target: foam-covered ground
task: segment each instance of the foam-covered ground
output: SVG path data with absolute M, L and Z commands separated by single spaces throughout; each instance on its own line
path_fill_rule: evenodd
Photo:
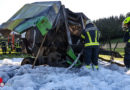
M 21 63 L 22 58 L 15 58 L 11 60 L 9 59 L 5 59 L 2 61 L 0 61 L 0 77 L 2 77 L 5 84 L 5 86 L 0 88 L 0 90 L 130 90 L 130 76 L 126 74 L 125 69 L 116 65 L 110 65 L 109 63 L 101 62 L 100 63 L 99 68 L 101 68 L 97 71 L 87 70 L 84 66 L 79 69 L 74 69 L 67 71 L 66 72 L 66 68 L 62 68 L 46 66 L 36 66 L 33 70 L 31 65 L 28 65 L 20 66 L 20 61 Z

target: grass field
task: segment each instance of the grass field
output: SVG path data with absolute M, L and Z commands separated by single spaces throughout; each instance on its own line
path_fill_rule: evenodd
M 123 57 L 124 55 L 124 48 L 116 48 L 115 52 L 116 51 L 119 52 Z
M 25 54 L 16 55 L 16 52 L 14 51 L 13 50 L 12 54 L 8 54 L 8 53 L 7 51 L 7 55 L 3 55 L 2 52 L 1 48 L 0 51 L 0 60 L 1 60 L 5 58 L 24 58 L 29 56 L 31 55 Z M 115 52 L 116 51 L 119 52 L 124 58 L 124 48 L 116 48 Z M 101 57 L 105 59 L 108 59 L 109 60 L 111 56 L 105 55 L 98 55 Z M 113 58 L 120 61 L 121 61 L 124 59 L 122 58 Z M 110 50 L 109 48 L 108 50 Z
M 24 58 L 30 56 L 26 54 L 15 55 L 17 54 L 8 54 L 6 55 L 0 55 L 0 60 L 4 59 L 5 58 Z
M 118 43 L 116 42 L 122 43 L 123 42 L 123 38 L 119 38 L 117 39 L 113 39 L 112 38 L 111 43 Z
M 7 49 L 6 55 L 3 55 L 2 50 L 0 47 L 0 60 L 4 59 L 5 58 L 24 58 L 29 56 L 31 55 L 26 54 L 24 54 L 20 53 L 22 54 L 17 54 L 17 52 L 15 50 L 11 51 L 11 54 L 9 54 L 9 49 Z
M 124 48 L 116 48 L 115 51 L 120 53 L 121 56 L 124 57 Z M 101 57 L 105 59 L 110 60 L 111 58 L 111 56 L 107 55 L 99 55 L 99 57 Z M 123 60 L 123 58 L 115 58 L 114 56 L 114 60 L 124 61 Z M 106 49 L 109 50 L 111 49 Z M 113 50 L 113 49 L 112 48 L 112 50 Z
M 123 55 L 124 57 L 124 48 L 116 48 L 115 51 L 120 53 L 122 57 Z M 107 50 L 110 50 L 108 47 Z M 113 52 L 113 47 L 112 50 Z
M 101 57 L 107 60 L 111 60 L 111 56 L 107 55 L 99 55 L 99 57 Z M 114 56 L 114 60 L 123 61 L 123 58 L 115 58 Z

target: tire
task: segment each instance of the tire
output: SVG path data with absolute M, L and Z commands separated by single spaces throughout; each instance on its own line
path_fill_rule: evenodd
M 32 65 L 34 60 L 34 58 L 28 57 L 26 57 L 26 59 L 25 57 L 21 63 L 21 65 L 30 64 Z

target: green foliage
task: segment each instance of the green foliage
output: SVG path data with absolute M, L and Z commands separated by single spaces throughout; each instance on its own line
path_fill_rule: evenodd
M 101 36 L 100 40 L 105 41 L 109 40 L 107 39 L 111 40 L 117 38 L 123 38 L 124 32 L 122 30 L 122 26 L 121 28 L 122 24 L 122 23 L 125 18 L 123 15 L 118 16 L 120 17 L 114 16 L 116 17 L 112 16 L 108 18 L 105 18 L 94 21 L 96 25 L 101 32 Z

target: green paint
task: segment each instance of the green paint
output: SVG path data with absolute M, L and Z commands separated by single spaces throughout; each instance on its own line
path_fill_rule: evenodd
M 36 25 L 39 30 L 43 36 L 48 32 L 48 29 L 49 31 L 52 27 L 51 23 L 47 20 L 49 19 L 43 16 L 41 19 L 40 17 L 40 19 L 37 23 Z
M 70 47 L 67 52 L 67 55 L 73 59 L 74 60 L 76 60 L 77 57 L 76 56 L 74 53 L 72 48 Z M 76 65 L 75 63 L 75 66 L 77 66 L 81 65 L 81 63 L 79 59 Z M 72 64 L 74 61 L 72 63 L 69 59 L 67 62 L 68 64 Z

